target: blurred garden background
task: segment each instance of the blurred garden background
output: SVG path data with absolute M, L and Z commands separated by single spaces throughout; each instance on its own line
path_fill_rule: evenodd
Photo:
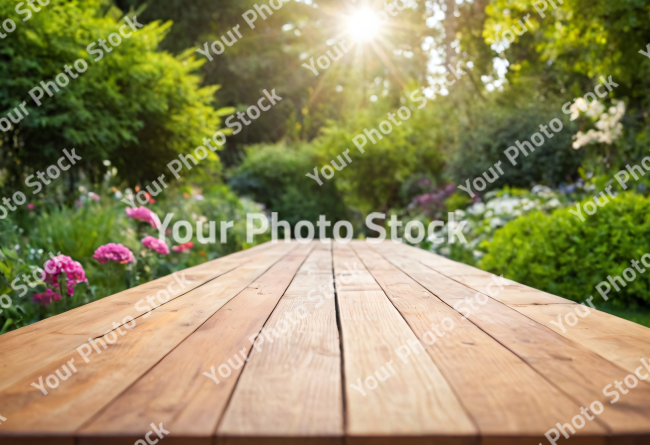
M 302 220 L 352 221 L 359 236 L 372 236 L 363 223 L 370 212 L 384 212 L 404 220 L 446 221 L 452 211 L 456 221 L 467 220 L 467 245 L 425 242 L 420 247 L 581 303 L 591 296 L 596 307 L 650 327 L 650 269 L 604 302 L 594 287 L 650 252 L 650 175 L 629 182 L 625 191 L 613 175 L 650 155 L 650 58 L 639 51 L 650 52 L 650 0 L 565 0 L 538 13 L 543 3 L 517 0 L 416 0 L 410 1 L 290 0 L 251 29 L 241 16 L 262 0 L 51 0 L 25 20 L 16 13 L 17 0 L 0 0 L 0 21 L 11 18 L 17 26 L 0 40 L 0 117 L 27 101 L 29 114 L 0 135 L 0 194 L 8 199 L 21 190 L 28 199 L 0 220 L 0 325 L 1 334 L 175 271 L 250 247 L 245 236 L 246 212 L 274 212 L 292 224 Z M 196 238 L 178 247 L 169 237 L 164 247 L 142 240 L 159 232 L 143 213 L 128 215 L 124 200 L 143 190 L 165 172 L 168 189 L 152 190 L 144 207 L 161 218 L 174 212 L 173 221 L 236 221 L 226 243 L 203 244 Z M 38 108 L 27 93 L 81 57 L 90 68 Z M 165 166 L 180 154 L 187 154 L 220 129 L 228 136 L 225 145 L 175 180 Z M 77 276 L 72 294 L 54 279 L 36 280 L 51 254 L 68 256 L 83 268 L 84 276 Z M 502 152 L 557 118 L 564 128 L 513 167 Z M 265 90 L 274 90 L 283 100 L 235 135 L 225 124 L 226 118 L 255 104 Z M 144 26 L 95 64 L 86 49 L 91 42 L 106 38 L 134 14 Z M 403 105 L 411 109 L 412 117 L 360 153 L 351 140 L 365 129 L 374 128 Z M 36 194 L 25 180 L 57 162 L 65 147 L 83 158 Z M 583 222 L 569 211 L 609 186 L 616 197 Z M 348 150 L 352 161 L 322 185 L 306 176 Z M 472 197 L 460 188 L 502 160 L 504 174 Z M 211 61 L 198 51 L 239 25 L 242 37 Z M 323 55 L 343 39 L 349 51 L 317 75 L 302 65 Z M 112 243 L 124 245 L 134 256 L 107 262 L 96 250 Z M 600 82 L 601 75 L 619 85 L 597 100 L 583 100 Z M 410 96 L 418 89 L 427 102 L 420 109 Z M 447 66 L 467 73 L 456 79 Z

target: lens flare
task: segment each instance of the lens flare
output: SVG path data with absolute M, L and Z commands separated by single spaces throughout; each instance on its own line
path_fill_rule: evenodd
M 370 41 L 376 37 L 380 28 L 381 23 L 377 15 L 372 11 L 368 9 L 361 9 L 352 14 L 348 19 L 347 26 L 348 32 L 356 42 L 366 42 Z

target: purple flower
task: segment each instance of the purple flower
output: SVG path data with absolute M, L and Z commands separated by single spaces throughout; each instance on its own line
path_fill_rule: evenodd
M 447 184 L 444 189 L 444 192 L 449 195 L 453 194 L 456 190 L 456 185 L 449 183 L 451 184 Z
M 166 255 L 170 253 L 169 249 L 165 242 L 158 239 L 152 236 L 147 236 L 142 240 L 142 244 L 150 249 L 154 250 L 161 254 Z
M 135 261 L 134 255 L 128 248 L 121 244 L 109 243 L 109 244 L 99 247 L 95 252 L 93 256 L 100 264 L 107 264 L 109 260 L 121 263 L 119 264 L 131 263 Z

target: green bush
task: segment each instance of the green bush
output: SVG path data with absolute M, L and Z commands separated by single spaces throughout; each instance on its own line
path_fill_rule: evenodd
M 495 233 L 493 240 L 488 245 L 488 252 L 480 264 L 481 268 L 545 291 L 576 301 L 583 301 L 591 295 L 600 303 L 602 299 L 594 287 L 609 276 L 621 276 L 624 269 L 631 267 L 630 260 L 640 260 L 643 255 L 650 252 L 650 239 L 647 235 L 650 228 L 650 198 L 631 193 L 622 193 L 603 207 L 599 207 L 596 213 L 582 222 L 569 211 L 571 207 L 558 210 L 550 215 L 536 212 L 517 218 Z M 637 277 L 618 292 L 613 288 L 609 295 L 612 306 L 634 308 L 649 304 L 650 270 L 644 273 L 637 273 Z
M 218 86 L 201 86 L 202 78 L 194 73 L 206 62 L 191 50 L 177 56 L 158 50 L 158 46 L 169 30 L 171 23 L 150 23 L 132 34 L 100 59 L 87 51 L 88 45 L 113 33 L 126 21 L 109 0 L 53 0 L 24 24 L 14 11 L 17 2 L 0 2 L 0 17 L 14 19 L 18 23 L 16 29 L 0 46 L 0 118 L 24 101 L 29 115 L 7 132 L 0 133 L 0 167 L 3 171 L 0 185 L 13 189 L 20 186 L 25 177 L 56 162 L 63 148 L 76 148 L 76 153 L 83 158 L 80 167 L 96 182 L 107 169 L 102 161 L 109 160 L 120 172 L 121 178 L 133 183 L 143 180 L 150 181 L 166 170 L 166 164 L 179 153 L 187 153 L 220 128 L 221 116 L 233 110 L 215 110 L 212 106 Z M 50 81 L 80 58 L 88 64 L 87 70 L 50 98 L 46 93 L 39 107 L 27 94 L 42 81 Z M 217 159 L 211 152 L 210 158 L 216 165 Z M 198 168 L 202 169 L 209 163 L 205 161 Z M 78 174 L 76 167 L 71 173 Z
M 465 180 L 479 177 L 497 162 L 501 160 L 504 173 L 493 184 L 489 184 L 485 192 L 501 188 L 507 185 L 524 188 L 528 188 L 538 184 L 556 186 L 566 180 L 567 175 L 575 176 L 577 170 L 581 163 L 585 151 L 574 150 L 571 146 L 575 125 L 556 112 L 539 109 L 521 109 L 516 113 L 495 113 L 492 108 L 482 109 L 459 139 L 457 149 L 453 152 L 449 165 L 450 174 L 457 184 L 465 185 Z M 520 154 L 516 160 L 517 165 L 513 166 L 503 152 L 509 147 L 516 146 L 516 142 L 531 141 L 531 135 L 538 132 L 541 124 L 548 125 L 549 121 L 559 117 L 563 122 L 563 129 L 554 135 L 552 139 L 546 138 L 543 145 L 527 156 Z
M 313 174 L 313 169 L 323 165 L 315 148 L 310 144 L 287 145 L 283 143 L 272 145 L 257 145 L 249 147 L 242 163 L 233 173 L 229 183 L 234 191 L 247 195 L 266 206 L 269 211 L 277 212 L 279 220 L 287 220 L 292 227 L 300 220 L 307 220 L 315 223 L 321 214 L 326 215 L 329 221 L 334 222 L 348 217 L 335 183 L 325 180 L 322 186 L 312 179 L 305 176 L 308 172 Z M 285 233 L 281 229 L 279 234 Z

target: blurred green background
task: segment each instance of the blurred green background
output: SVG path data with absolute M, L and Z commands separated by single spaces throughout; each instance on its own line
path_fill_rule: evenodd
M 292 225 L 301 220 L 351 220 L 359 237 L 366 236 L 365 215 L 381 211 L 405 220 L 446 221 L 452 211 L 456 221 L 467 220 L 466 245 L 422 243 L 421 247 L 581 303 L 593 294 L 596 307 L 650 327 L 650 270 L 604 301 L 594 287 L 650 252 L 648 176 L 630 180 L 625 191 L 613 177 L 625 165 L 639 165 L 650 149 L 650 57 L 650 13 L 650 0 L 568 0 L 539 14 L 544 2 L 509 0 L 415 0 L 400 10 L 402 2 L 334 0 L 290 0 L 251 30 L 241 15 L 257 3 L 252 0 L 161 0 L 149 3 L 137 0 L 53 0 L 25 21 L 15 10 L 18 1 L 0 0 L 0 19 L 13 19 L 16 28 L 0 41 L 0 118 L 26 101 L 29 114 L 0 135 L 0 194 L 8 199 L 20 190 L 28 199 L 0 221 L 0 291 L 11 299 L 0 300 L 0 334 L 180 269 L 250 247 L 245 236 L 246 212 L 276 212 Z M 142 246 L 141 239 L 158 231 L 126 215 L 122 199 L 144 189 L 164 172 L 169 187 L 145 205 L 161 217 L 174 212 L 173 221 L 236 221 L 226 244 L 201 244 L 194 236 L 192 249 L 163 256 Z M 70 256 L 84 267 L 89 284 L 79 284 L 75 295 L 43 307 L 30 299 L 46 289 L 42 282 L 22 293 L 10 284 L 45 263 L 49 252 Z M 221 128 L 228 137 L 224 146 L 175 180 L 165 166 L 180 154 L 186 155 Z M 27 93 L 82 58 L 89 69 L 37 108 Z M 83 159 L 36 195 L 24 180 L 58 161 L 63 149 L 73 147 Z M 502 152 L 519 141 L 527 140 L 553 119 L 560 119 L 564 128 L 513 167 Z M 224 120 L 257 102 L 264 90 L 275 90 L 282 100 L 234 136 Z M 91 42 L 106 38 L 134 14 L 144 26 L 95 63 L 86 48 Z M 378 124 L 405 105 L 412 115 L 376 144 L 367 143 L 363 155 L 352 143 L 353 137 Z M 99 245 L 122 243 L 135 253 L 136 263 L 101 265 L 91 257 Z M 238 24 L 243 37 L 211 61 L 196 51 L 224 35 Z M 609 185 L 616 197 L 583 222 L 568 211 L 591 200 Z M 343 39 L 350 50 L 317 76 L 301 65 L 325 54 Z M 501 160 L 504 174 L 473 197 L 456 187 L 480 176 Z M 321 186 L 305 175 L 336 160 L 347 148 L 352 162 Z M 589 97 L 603 76 L 619 85 L 595 101 Z M 413 90 L 426 96 L 426 107 L 412 100 Z M 458 79 L 449 73 L 447 66 L 467 72 Z M 371 20 L 385 15 L 386 24 Z

